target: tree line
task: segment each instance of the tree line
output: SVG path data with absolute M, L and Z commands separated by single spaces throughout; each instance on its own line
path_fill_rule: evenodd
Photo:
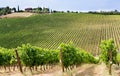
M 25 10 L 20 10 L 19 5 L 16 9 L 15 7 L 11 8 L 8 6 L 6 7 L 4 7 L 0 8 L 0 16 L 3 15 L 12 14 L 10 13 L 17 12 L 25 12 L 38 13 L 50 13 L 50 9 L 48 8 L 42 7 L 44 8 L 39 7 L 35 8 L 25 8 Z
M 25 8 L 26 13 L 27 12 L 38 13 L 50 13 L 50 9 L 48 8 L 42 7 L 44 8 L 40 7 L 36 7 L 38 8 Z
M 93 14 L 97 14 L 108 15 L 120 15 L 120 12 L 117 10 L 113 10 L 115 11 L 99 11 L 101 12 L 93 11 L 92 11 L 87 12 Z
M 61 11 L 53 10 L 49 8 L 44 7 L 42 8 L 43 7 L 31 8 L 25 8 L 24 10 L 20 10 L 19 5 L 16 9 L 15 7 L 11 8 L 8 6 L 6 7 L 0 8 L 0 15 L 4 15 L 9 14 L 13 12 L 25 12 L 38 13 L 65 13 L 65 11 Z M 99 11 L 101 12 L 95 11 L 89 11 L 85 13 L 96 14 L 109 15 L 120 15 L 120 12 L 117 10 L 113 10 L 115 11 Z M 85 12 L 71 11 L 67 10 L 66 13 L 83 13 Z
M 11 8 L 7 6 L 7 7 L 0 8 L 0 15 L 4 15 L 12 13 L 12 11 L 15 11 L 16 13 L 16 8 Z

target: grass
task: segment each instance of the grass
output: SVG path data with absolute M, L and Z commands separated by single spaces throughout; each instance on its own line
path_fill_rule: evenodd
M 54 14 L 51 14 L 37 15 L 25 18 L 10 18 L 0 19 L 0 46 L 8 48 L 14 48 L 23 44 L 30 43 L 30 44 L 44 48 L 53 49 L 57 49 L 58 47 L 62 42 L 67 43 L 71 41 L 77 46 L 77 47 L 82 48 L 96 55 L 97 54 L 99 54 L 99 45 L 101 41 L 101 40 L 105 40 L 111 38 L 113 38 L 117 47 L 119 47 L 119 45 L 120 39 L 119 41 L 120 33 L 120 19 L 119 15 L 103 15 L 87 14 L 79 13 L 81 14 L 71 13 L 58 13 Z

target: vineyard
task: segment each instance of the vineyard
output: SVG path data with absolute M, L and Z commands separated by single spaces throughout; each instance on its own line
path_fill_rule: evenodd
M 21 73 L 22 73 L 28 70 L 27 68 L 29 68 L 31 72 L 35 70 L 35 71 L 39 71 L 40 74 L 43 70 L 45 72 L 47 70 L 53 69 L 54 67 L 59 66 L 61 62 L 59 61 L 61 60 L 63 64 L 63 70 L 64 68 L 63 72 L 70 70 L 71 70 L 77 66 L 83 63 L 96 63 L 94 64 L 98 63 L 99 60 L 95 58 L 92 54 L 88 53 L 87 52 L 74 47 L 72 43 L 67 44 L 63 44 L 63 43 L 59 46 L 62 50 L 61 49 L 61 54 L 60 55 L 60 50 L 51 50 L 45 49 L 30 45 L 31 44 L 22 45 L 21 47 L 17 47 L 15 50 L 13 49 L 0 48 L 0 70 L 5 69 L 5 73 L 8 68 L 10 72 L 13 71 L 19 70 L 17 69 L 20 68 Z M 62 59 L 60 58 L 61 56 L 62 58 Z
M 119 64 L 120 60 L 120 54 L 118 53 L 120 48 L 120 24 L 120 20 L 119 15 L 104 15 L 92 14 L 78 13 L 80 14 L 74 13 L 54 13 L 56 14 L 51 14 L 35 15 L 25 18 L 6 18 L 0 19 L 0 69 L 2 70 L 17 71 L 21 64 L 21 68 L 23 72 L 26 72 L 29 68 L 31 72 L 37 70 L 35 71 L 39 71 L 39 73 L 45 72 L 52 69 L 57 68 L 59 71 L 59 67 L 63 69 L 61 70 L 68 72 L 66 71 L 73 70 L 74 68 L 78 68 L 81 64 L 87 63 L 94 64 L 98 65 L 98 63 L 104 62 L 106 65 L 111 67 L 109 73 L 111 73 L 112 65 L 113 64 Z M 102 40 L 107 40 L 105 41 Z M 18 56 L 17 54 L 18 51 Z
M 29 43 L 36 46 L 44 48 L 53 49 L 57 49 L 58 47 L 62 42 L 67 43 L 71 41 L 78 47 L 90 52 L 94 54 L 95 55 L 99 54 L 99 45 L 101 41 L 102 40 L 106 40 L 111 38 L 114 39 L 115 43 L 115 44 L 119 49 L 120 41 L 120 19 L 119 15 L 105 15 L 89 14 L 85 14 L 79 13 L 81 14 L 71 13 L 67 14 L 63 13 L 55 13 L 57 14 L 53 14 L 37 15 L 26 18 L 10 18 L 0 19 L 0 46 L 2 47 L 11 48 L 15 48 L 20 45 Z
M 89 66 L 87 66 L 89 71 L 87 73 L 87 68 L 85 74 L 92 74 L 89 76 L 94 76 L 94 73 L 89 73 L 92 72 L 89 68 L 93 67 L 93 70 L 96 65 L 98 67 L 102 66 L 101 62 L 103 62 L 108 66 L 109 66 L 110 62 L 109 64 L 110 60 L 115 66 L 114 65 L 114 69 L 116 66 L 119 70 L 119 65 L 115 65 L 120 63 L 120 53 L 118 53 L 116 49 L 117 49 L 114 44 L 114 42 L 111 38 L 110 40 L 106 40 L 101 42 L 100 49 L 101 47 L 101 53 L 100 55 L 96 57 L 82 49 L 76 48 L 72 42 L 67 43 L 69 44 L 61 43 L 58 48 L 59 49 L 54 50 L 50 49 L 44 49 L 39 47 L 33 46 L 29 44 L 24 44 L 20 46 L 19 46 L 15 49 L 8 49 L 0 47 L 0 75 L 4 75 L 4 73 L 11 72 L 18 72 L 19 69 L 21 73 L 19 74 L 23 74 L 21 76 L 25 75 L 28 76 L 28 75 L 24 74 L 30 70 L 31 75 L 33 76 L 37 73 L 34 72 L 37 72 L 38 76 L 42 74 L 43 73 L 47 74 L 50 70 L 53 71 L 57 70 L 60 74 L 63 74 L 59 76 L 65 76 L 67 75 L 63 75 L 66 74 L 69 76 L 73 75 L 74 76 L 78 76 L 83 74 L 83 76 L 85 75 L 82 73 L 77 73 L 77 71 L 74 71 L 78 69 L 79 72 L 79 67 L 84 64 L 89 64 Z M 112 75 L 118 76 L 115 74 L 119 74 L 119 72 L 117 73 L 116 73 Z M 106 68 L 104 65 L 103 68 L 105 67 L 107 71 L 108 67 Z M 111 52 L 112 57 L 108 56 L 110 55 Z M 109 74 L 112 74 L 111 71 Z M 55 76 L 54 74 L 51 76 Z M 69 71 L 70 73 L 70 74 L 68 73 Z M 62 73 L 61 71 L 62 68 Z M 61 66 L 61 70 L 60 68 Z M 4 72 L 3 70 L 4 68 Z M 8 76 L 7 74 L 6 76 Z

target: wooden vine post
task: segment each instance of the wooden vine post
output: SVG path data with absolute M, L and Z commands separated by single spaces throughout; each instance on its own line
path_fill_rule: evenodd
M 62 49 L 61 47 L 60 50 L 60 61 L 62 69 L 62 72 L 64 72 L 64 67 L 63 60 Z
M 22 68 L 21 62 L 18 54 L 17 49 L 15 49 L 16 56 L 17 58 L 17 62 L 21 73 L 23 73 Z
M 112 51 L 111 49 L 109 53 L 110 63 L 109 70 L 109 74 L 112 75 Z

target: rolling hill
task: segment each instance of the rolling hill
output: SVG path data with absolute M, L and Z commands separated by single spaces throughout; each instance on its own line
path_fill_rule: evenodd
M 94 55 L 99 54 L 99 45 L 102 40 L 110 39 L 111 37 L 115 42 L 115 44 L 118 48 L 120 44 L 120 16 L 118 15 L 106 15 L 90 14 L 78 13 L 80 14 L 74 13 L 56 13 L 54 14 L 44 14 L 36 15 L 25 18 L 8 18 L 0 19 L 0 46 L 3 47 L 10 48 L 14 48 L 23 44 L 30 43 L 30 44 L 44 48 L 53 49 L 57 49 L 59 45 L 63 42 L 64 43 L 68 43 L 71 41 L 79 48 L 85 49 L 85 50 L 90 52 L 94 54 Z

